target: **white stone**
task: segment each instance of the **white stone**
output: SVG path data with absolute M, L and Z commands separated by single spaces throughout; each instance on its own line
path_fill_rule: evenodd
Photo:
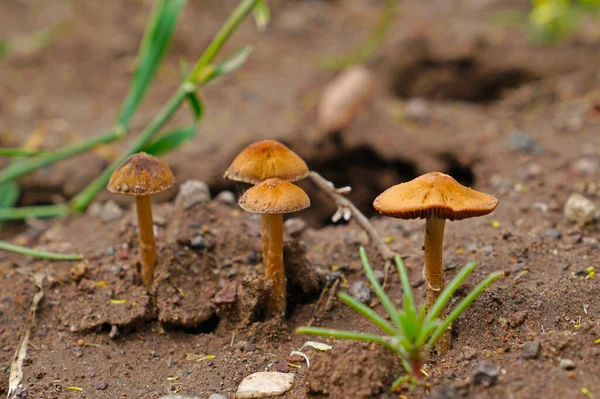
M 583 225 L 594 220 L 597 209 L 595 205 L 592 201 L 580 194 L 574 192 L 568 199 L 564 208 L 564 215 L 569 221 L 576 222 Z
M 197 204 L 210 201 L 211 197 L 208 185 L 204 182 L 196 180 L 188 180 L 179 186 L 179 191 L 175 200 L 176 205 L 188 209 Z
M 123 212 L 117 203 L 112 200 L 110 200 L 103 204 L 99 211 L 98 216 L 101 221 L 106 223 L 112 221 L 117 220 L 121 217 Z
M 353 66 L 343 71 L 331 82 L 326 86 L 320 98 L 317 113 L 317 123 L 320 131 L 324 133 L 331 133 L 339 131 L 348 126 L 355 118 L 371 97 L 374 84 L 374 79 L 372 74 L 368 69 L 363 66 Z
M 257 372 L 244 378 L 238 387 L 236 394 L 236 399 L 261 398 L 281 395 L 291 389 L 294 379 L 294 374 L 275 372 Z

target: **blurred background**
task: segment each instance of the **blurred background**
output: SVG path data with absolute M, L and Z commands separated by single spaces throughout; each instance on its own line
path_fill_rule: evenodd
M 600 23 L 597 0 L 269 0 L 271 20 L 261 32 L 251 18 L 245 20 L 222 50 L 227 55 L 248 44 L 254 49 L 244 66 L 199 90 L 205 111 L 194 137 L 164 156 L 180 183 L 189 179 L 205 180 L 214 196 L 222 190 L 241 190 L 221 175 L 238 151 L 256 139 L 276 139 L 288 145 L 306 160 L 309 166 L 340 186 L 352 185 L 351 199 L 370 216 L 372 199 L 387 187 L 433 169 L 450 173 L 464 184 L 476 186 L 511 165 L 510 152 L 560 151 L 567 146 L 580 146 L 579 152 L 598 152 L 595 142 L 565 136 L 597 129 L 596 114 L 600 114 Z M 2 0 L 0 10 L 0 147 L 25 147 L 51 151 L 90 138 L 111 127 L 131 83 L 139 47 L 154 1 L 146 0 L 113 1 Z M 181 11 L 168 52 L 130 125 L 128 137 L 19 177 L 18 206 L 60 203 L 72 198 L 105 169 L 151 120 L 181 83 L 181 61 L 193 64 L 235 6 L 234 0 L 190 0 Z M 326 225 L 336 208 L 307 183 L 303 184 L 316 205 L 303 215 L 313 226 Z M 188 125 L 193 118 L 188 109 L 179 109 L 167 126 Z M 177 192 L 175 188 L 162 199 L 172 198 Z M 105 191 L 97 199 L 103 202 L 109 195 Z M 14 223 L 2 235 L 14 233 Z

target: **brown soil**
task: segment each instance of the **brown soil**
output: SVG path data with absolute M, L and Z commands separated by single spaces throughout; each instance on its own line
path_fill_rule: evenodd
M 494 12 L 508 7 L 526 9 L 529 1 L 402 1 L 392 33 L 381 52 L 369 65 L 377 80 L 377 95 L 364 112 L 338 137 L 322 137 L 314 132 L 314 108 L 319 91 L 335 75 L 317 67 L 321 56 L 351 49 L 362 41 L 377 18 L 378 8 L 368 1 L 271 1 L 274 19 L 266 34 L 257 34 L 251 23 L 245 24 L 226 50 L 251 42 L 256 48 L 246 67 L 203 91 L 208 110 L 197 139 L 166 158 L 180 182 L 190 178 L 206 180 L 213 191 L 242 190 L 219 177 L 236 152 L 249 142 L 263 138 L 281 139 L 300 153 L 311 167 L 341 186 L 352 185 L 351 199 L 370 216 L 373 197 L 390 185 L 432 170 L 448 171 L 462 182 L 499 197 L 500 205 L 491 216 L 447 224 L 444 252 L 448 277 L 470 260 L 480 264 L 456 299 L 492 271 L 505 269 L 507 276 L 486 291 L 453 326 L 454 347 L 448 356 L 427 358 L 425 385 L 393 395 L 386 388 L 402 372 L 393 356 L 380 348 L 331 340 L 334 350 L 322 353 L 307 350 L 312 366 L 286 358 L 310 338 L 292 333 L 305 324 L 376 332 L 337 300 L 328 301 L 330 287 L 338 278 L 341 291 L 355 282 L 365 280 L 358 257 L 358 246 L 365 245 L 375 269 L 384 264 L 358 225 L 328 225 L 334 206 L 308 182 L 300 182 L 314 200 L 311 210 L 298 214 L 312 226 L 286 242 L 290 317 L 284 321 L 264 319 L 263 304 L 268 285 L 263 282 L 258 220 L 236 208 L 214 201 L 184 211 L 167 202 L 157 206 L 159 257 L 155 290 L 149 295 L 140 288 L 136 267 L 138 251 L 132 213 L 106 225 L 90 215 L 30 227 L 15 240 L 53 250 L 84 252 L 87 263 L 43 262 L 0 253 L 0 394 L 6 394 L 10 362 L 35 289 L 34 273 L 47 273 L 37 326 L 30 341 L 21 398 L 156 398 L 172 392 L 204 398 L 215 392 L 231 396 L 242 378 L 255 371 L 274 370 L 296 373 L 295 387 L 282 398 L 438 397 L 499 398 L 583 398 L 582 387 L 599 397 L 600 349 L 600 300 L 598 279 L 587 279 L 585 270 L 596 263 L 600 250 L 598 225 L 578 226 L 566 222 L 561 210 L 571 192 L 581 192 L 598 203 L 600 178 L 599 37 L 594 28 L 553 47 L 536 47 L 527 43 L 523 32 L 492 24 Z M 111 125 L 126 87 L 149 6 L 147 1 L 68 3 L 50 0 L 43 3 L 10 1 L 0 4 L 0 36 L 26 33 L 66 18 L 68 29 L 54 44 L 32 53 L 11 56 L 0 62 L 0 126 L 2 146 L 21 144 L 32 130 L 46 122 L 48 147 L 57 147 L 76 137 L 88 137 Z M 156 113 L 178 81 L 177 60 L 196 57 L 235 2 L 190 2 L 183 14 L 171 54 L 134 123 L 133 135 Z M 42 203 L 73 195 L 107 163 L 99 154 L 62 162 L 24 179 L 23 204 Z M 421 278 L 424 222 L 375 218 L 373 222 L 393 250 L 405 256 L 418 300 L 425 298 Z M 500 371 L 496 383 L 474 385 L 473 371 L 487 360 Z M 416 120 L 401 110 L 414 95 L 428 98 L 425 114 Z M 536 359 L 523 359 L 523 344 L 539 340 L 542 350 Z M 399 280 L 393 273 L 388 291 L 399 302 Z M 574 370 L 560 368 L 561 358 L 574 361 Z M 535 145 L 525 148 L 516 142 L 527 135 Z M 174 125 L 188 121 L 187 112 L 179 112 Z M 204 245 L 192 245 L 193 238 L 202 235 Z M 67 391 L 68 386 L 82 387 L 82 392 Z M 50 124 L 56 117 L 69 122 Z

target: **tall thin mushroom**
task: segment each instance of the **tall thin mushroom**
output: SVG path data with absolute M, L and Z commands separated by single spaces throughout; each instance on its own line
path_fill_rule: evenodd
M 150 196 L 172 187 L 175 181 L 174 175 L 167 164 L 156 158 L 145 153 L 139 153 L 131 156 L 118 167 L 111 177 L 107 186 L 108 190 L 117 194 L 136 196 L 136 208 L 138 223 L 138 234 L 141 256 L 141 276 L 146 289 L 151 290 L 156 262 L 156 247 L 153 229 L 153 222 Z
M 462 185 L 449 175 L 438 172 L 430 172 L 411 181 L 390 187 L 376 198 L 373 204 L 374 208 L 384 215 L 402 219 L 426 219 L 426 225 L 424 245 L 424 258 L 425 262 L 423 274 L 426 283 L 427 303 L 428 309 L 434 304 L 445 285 L 444 280 L 442 256 L 443 246 L 443 239 L 446 220 L 452 221 L 481 216 L 491 213 L 498 206 L 498 200 L 493 196 L 473 190 Z M 436 348 L 442 355 L 450 350 L 450 330 L 438 342 Z
M 224 178 L 231 180 L 252 184 L 254 185 L 271 178 L 279 178 L 286 181 L 293 182 L 300 180 L 308 176 L 309 170 L 305 162 L 294 152 L 284 145 L 274 140 L 264 140 L 253 143 L 247 147 L 238 154 L 224 174 Z M 268 256 L 268 252 L 269 244 L 268 240 L 269 234 L 265 231 L 268 227 L 266 215 L 261 215 L 260 220 L 260 224 L 263 252 L 263 258 L 265 262 Z
M 275 178 L 264 181 L 247 190 L 239 200 L 239 206 L 247 212 L 259 214 L 265 218 L 265 228 L 263 232 L 267 236 L 268 248 L 267 254 L 263 254 L 265 258 L 265 266 L 266 276 L 273 284 L 269 297 L 267 310 L 271 315 L 284 316 L 286 309 L 286 279 L 283 262 L 283 214 L 302 210 L 310 206 L 310 200 L 306 193 L 299 187 L 282 179 Z

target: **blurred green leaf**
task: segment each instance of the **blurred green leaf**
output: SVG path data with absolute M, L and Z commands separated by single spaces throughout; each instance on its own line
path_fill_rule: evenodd
M 198 126 L 194 124 L 194 125 L 173 130 L 162 135 L 142 148 L 142 151 L 152 155 L 157 156 L 173 150 L 177 148 L 187 141 L 193 138 L 197 132 Z
M 21 193 L 20 188 L 16 182 L 12 181 L 7 183 L 0 185 L 0 209 L 11 208 L 15 206 L 19 198 Z M 0 222 L 0 230 L 2 227 L 2 222 Z
M 262 31 L 266 30 L 267 26 L 270 21 L 271 17 L 271 12 L 269 6 L 265 0 L 259 0 L 256 4 L 253 9 L 253 15 L 258 31 Z
M 194 114 L 195 120 L 197 123 L 201 118 L 202 116 L 204 111 L 204 107 L 202 102 L 200 98 L 197 93 L 193 92 L 192 92 L 190 93 L 189 93 L 187 98 L 191 108 Z
M 42 155 L 49 153 L 43 150 L 32 150 L 25 148 L 0 148 L 0 156 L 5 157 L 30 157 Z
M 168 49 L 176 24 L 180 12 L 187 0 L 159 0 L 154 7 L 151 17 L 145 31 L 144 36 L 139 48 L 137 60 L 137 67 L 128 93 L 121 108 L 118 119 L 119 124 L 123 126 L 127 126 L 141 102 L 154 77 L 157 70 Z
M 20 189 L 18 185 L 14 182 L 8 182 L 0 186 L 0 208 L 10 208 L 14 206 L 17 202 L 19 198 L 20 194 Z
M 252 46 L 244 46 L 233 55 L 216 66 L 209 65 L 198 72 L 197 76 L 190 77 L 198 84 L 204 84 L 220 76 L 233 72 L 244 64 L 252 51 Z

